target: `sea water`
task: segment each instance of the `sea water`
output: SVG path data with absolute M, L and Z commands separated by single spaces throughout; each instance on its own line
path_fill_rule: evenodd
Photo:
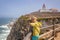
M 1 26 L 0 27 L 0 40 L 6 40 L 7 37 L 10 31 L 10 29 L 6 26 L 8 25 L 3 25 Z
M 6 40 L 6 39 L 10 32 L 10 28 L 6 25 L 10 22 L 11 18 L 0 18 L 0 40 Z

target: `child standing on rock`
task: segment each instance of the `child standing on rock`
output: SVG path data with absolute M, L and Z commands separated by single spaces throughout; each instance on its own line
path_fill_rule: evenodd
M 31 17 L 31 21 L 30 25 L 31 25 L 33 29 L 32 30 L 32 40 L 38 40 L 40 32 L 40 28 L 42 25 L 42 23 L 37 21 L 37 18 L 34 16 Z

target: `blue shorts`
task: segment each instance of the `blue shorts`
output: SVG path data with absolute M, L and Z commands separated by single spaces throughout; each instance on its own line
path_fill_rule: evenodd
M 32 36 L 32 40 L 38 40 L 39 36 Z

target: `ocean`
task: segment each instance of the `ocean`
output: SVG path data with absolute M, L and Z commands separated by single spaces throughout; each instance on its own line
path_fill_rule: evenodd
M 12 19 L 10 18 L 0 18 L 0 40 L 6 40 L 7 36 L 9 35 L 10 31 L 9 27 L 6 25 L 11 22 Z

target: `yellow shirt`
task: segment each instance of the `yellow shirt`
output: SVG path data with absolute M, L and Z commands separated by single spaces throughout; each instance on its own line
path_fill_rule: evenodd
M 33 28 L 33 36 L 39 35 L 40 33 L 40 28 L 42 25 L 42 23 L 40 22 L 33 22 L 35 23 L 30 23 L 30 24 Z

